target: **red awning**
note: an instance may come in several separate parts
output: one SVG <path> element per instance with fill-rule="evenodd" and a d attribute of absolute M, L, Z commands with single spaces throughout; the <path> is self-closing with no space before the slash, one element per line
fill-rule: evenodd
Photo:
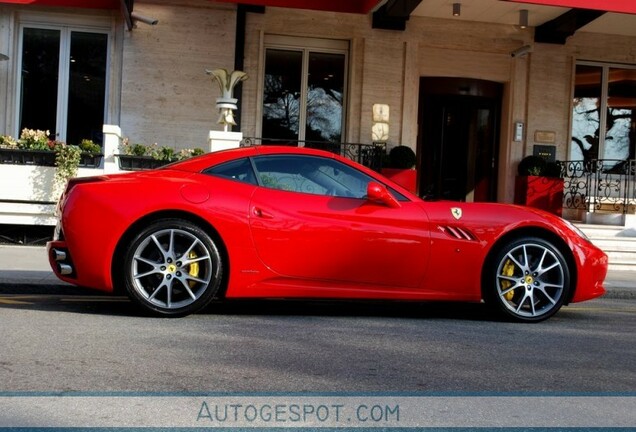
<path fill-rule="evenodd" d="M 506 0 L 512 2 L 533 4 L 551 6 L 572 8 L 585 9 L 589 9 L 621 13 L 636 14 L 636 0 Z"/>
<path fill-rule="evenodd" d="M 0 0 L 0 4 L 3 3 L 39 6 L 50 6 L 71 7 L 82 8 L 105 9 L 119 9 L 121 4 L 120 0 Z"/>
<path fill-rule="evenodd" d="M 367 14 L 382 0 L 216 0 L 218 1 L 232 3 L 239 3 L 260 6 L 264 6 L 305 9 L 351 13 Z"/>

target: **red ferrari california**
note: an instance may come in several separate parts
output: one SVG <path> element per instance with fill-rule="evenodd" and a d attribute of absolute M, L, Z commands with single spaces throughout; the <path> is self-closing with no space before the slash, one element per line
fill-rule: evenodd
<path fill-rule="evenodd" d="M 591 299 L 604 294 L 603 282 L 607 271 L 607 256 L 569 222 L 540 210 L 511 205 L 423 200 L 375 172 L 335 154 L 304 148 L 256 146 L 211 153 L 150 171 L 71 179 L 59 203 L 59 220 L 54 240 L 48 243 L 49 261 L 56 275 L 64 281 L 106 292 L 125 293 L 146 312 L 163 316 L 183 316 L 201 310 L 214 299 L 265 298 L 393 299 L 399 300 L 485 302 L 509 319 L 536 323 L 551 316 L 565 304 Z"/>

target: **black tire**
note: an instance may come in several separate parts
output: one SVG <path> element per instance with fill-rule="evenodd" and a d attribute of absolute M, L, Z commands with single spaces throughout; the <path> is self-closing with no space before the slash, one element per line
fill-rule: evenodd
<path fill-rule="evenodd" d="M 560 250 L 547 240 L 535 237 L 526 237 L 514 240 L 501 247 L 493 256 L 485 270 L 483 295 L 486 302 L 509 320 L 521 322 L 539 322 L 551 317 L 562 307 L 570 292 L 570 271 L 566 260 Z"/>
<path fill-rule="evenodd" d="M 219 290 L 223 277 L 223 264 L 220 252 L 214 240 L 198 226 L 188 221 L 180 219 L 163 219 L 154 222 L 136 235 L 126 249 L 123 264 L 123 277 L 126 290 L 130 298 L 144 310 L 154 315 L 170 317 L 180 317 L 197 312 L 209 304 Z"/>

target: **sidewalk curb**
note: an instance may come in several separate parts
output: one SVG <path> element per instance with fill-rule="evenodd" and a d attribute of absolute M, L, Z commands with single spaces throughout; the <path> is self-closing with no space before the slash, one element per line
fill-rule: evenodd
<path fill-rule="evenodd" d="M 636 293 L 634 289 L 618 288 L 615 289 L 611 288 L 606 288 L 606 294 L 601 297 L 602 298 L 612 299 L 627 300 L 636 300 Z"/>

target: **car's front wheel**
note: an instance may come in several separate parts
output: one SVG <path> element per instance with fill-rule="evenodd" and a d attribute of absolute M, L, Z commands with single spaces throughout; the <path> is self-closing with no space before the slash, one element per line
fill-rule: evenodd
<path fill-rule="evenodd" d="M 223 275 L 223 263 L 217 244 L 208 234 L 195 224 L 181 219 L 164 219 L 153 223 L 134 237 L 125 254 L 123 267 L 126 289 L 131 299 L 147 311 L 156 315 L 169 316 L 183 316 L 196 312 L 210 303 L 219 289 Z"/>
<path fill-rule="evenodd" d="M 527 237 L 510 242 L 499 249 L 490 262 L 490 268 L 486 270 L 484 293 L 485 300 L 510 319 L 526 322 L 537 322 L 549 318 L 559 310 L 569 295 L 570 285 L 570 273 L 567 262 L 561 252 L 550 242 L 540 238 L 532 237 Z"/>

